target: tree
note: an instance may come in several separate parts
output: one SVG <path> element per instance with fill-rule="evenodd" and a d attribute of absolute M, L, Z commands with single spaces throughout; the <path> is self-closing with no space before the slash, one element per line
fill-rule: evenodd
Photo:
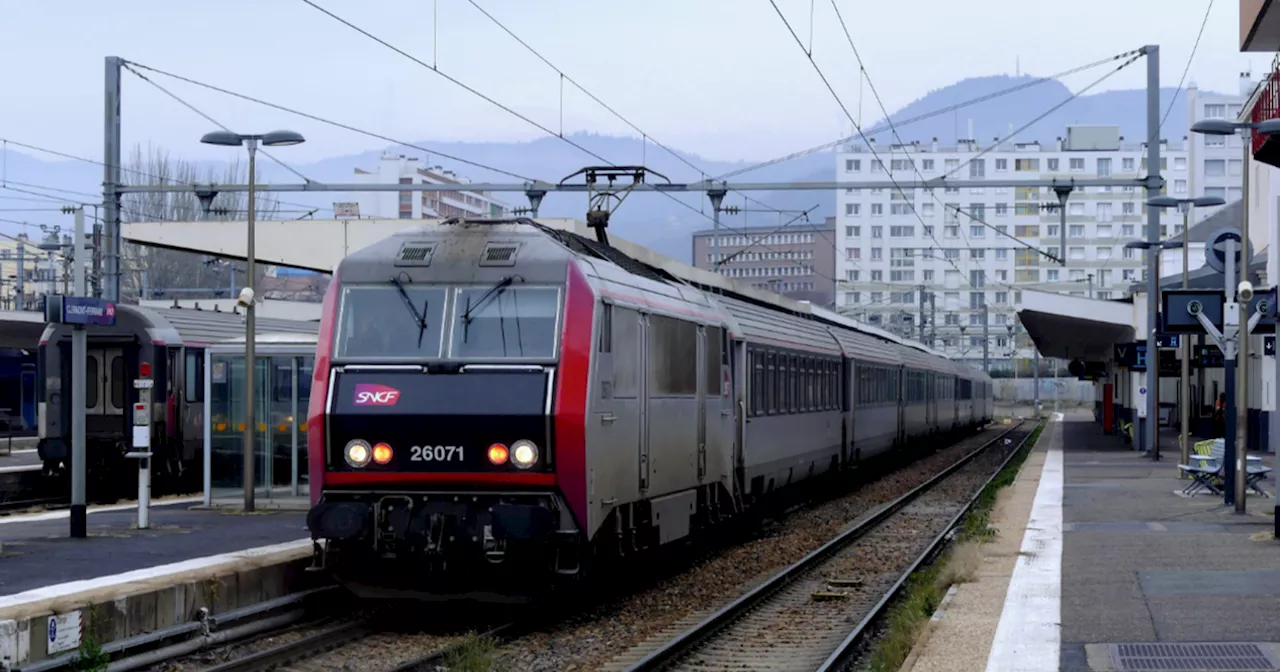
<path fill-rule="evenodd" d="M 231 297 L 232 282 L 237 289 L 245 285 L 246 263 L 237 261 L 222 260 L 198 253 L 144 246 L 126 243 L 123 250 L 121 289 L 122 299 Z M 218 193 L 211 202 L 209 214 L 205 214 L 197 196 L 191 191 L 124 194 L 122 199 L 121 220 L 127 222 L 146 222 L 247 219 L 247 193 Z M 123 182 L 133 185 L 149 184 L 244 183 L 248 182 L 247 169 L 238 158 L 225 168 L 201 167 L 195 162 L 173 157 L 165 150 L 150 146 L 145 151 L 136 144 L 121 171 Z M 256 217 L 260 220 L 275 219 L 279 209 L 278 200 L 268 192 L 258 192 L 255 198 Z M 266 264 L 257 264 L 257 287 L 270 270 Z M 174 289 L 203 291 L 165 292 Z"/>

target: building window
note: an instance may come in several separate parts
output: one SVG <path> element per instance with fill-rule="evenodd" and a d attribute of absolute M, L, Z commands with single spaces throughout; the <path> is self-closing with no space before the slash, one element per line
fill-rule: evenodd
<path fill-rule="evenodd" d="M 981 248 L 970 248 L 970 253 L 969 258 L 972 260 L 981 260 L 985 258 L 985 249 Z"/>
<path fill-rule="evenodd" d="M 998 203 L 994 205 L 995 209 L 995 214 L 997 217 L 1008 216 L 1008 203 Z"/>
<path fill-rule="evenodd" d="M 1226 173 L 1226 165 L 1224 160 L 1220 159 L 1211 159 L 1204 162 L 1204 173 L 1206 177 L 1224 176 Z"/>
<path fill-rule="evenodd" d="M 934 159 L 923 159 L 921 162 L 921 167 L 922 171 L 934 171 Z"/>
<path fill-rule="evenodd" d="M 1002 158 L 996 158 L 995 161 L 995 168 L 996 172 L 1008 172 L 1008 159 Z"/>
<path fill-rule="evenodd" d="M 1174 162 L 1174 169 L 1178 171 L 1185 171 L 1187 168 L 1187 161 L 1186 157 L 1175 157 Z"/>
<path fill-rule="evenodd" d="M 1221 198 L 1226 200 L 1227 194 L 1225 187 L 1205 187 L 1205 196 L 1212 196 Z"/>
<path fill-rule="evenodd" d="M 1097 227 L 1096 236 L 1100 238 L 1110 238 L 1113 234 L 1113 227 L 1109 224 L 1099 224 Z"/>
<path fill-rule="evenodd" d="M 1071 158 L 1069 161 L 1069 165 L 1070 171 L 1075 172 L 1080 172 L 1084 170 L 1084 158 Z"/>
<path fill-rule="evenodd" d="M 1234 176 L 1239 176 L 1242 171 L 1242 160 L 1236 159 L 1228 161 L 1228 174 Z"/>
<path fill-rule="evenodd" d="M 1099 177 L 1108 177 L 1112 174 L 1111 167 L 1111 158 L 1104 158 L 1097 158 L 1097 173 Z"/>
<path fill-rule="evenodd" d="M 923 217 L 932 217 L 934 213 L 934 205 L 931 203 L 926 203 L 921 206 L 920 213 Z"/>
<path fill-rule="evenodd" d="M 1134 158 L 1122 158 L 1122 170 L 1126 172 L 1134 172 L 1136 163 Z"/>
<path fill-rule="evenodd" d="M 1004 248 L 995 249 L 995 258 L 998 260 L 1007 260 L 1008 256 L 1008 249 Z"/>
<path fill-rule="evenodd" d="M 1057 158 L 1051 158 L 1047 160 L 1047 172 L 1058 172 L 1060 168 L 1059 166 L 1060 160 Z"/>
<path fill-rule="evenodd" d="M 1205 117 L 1209 119 L 1226 118 L 1226 108 L 1225 104 L 1205 104 Z"/>
<path fill-rule="evenodd" d="M 1015 160 L 1015 172 L 1039 172 L 1039 158 L 1023 158 Z"/>
<path fill-rule="evenodd" d="M 878 239 L 883 238 L 883 226 L 871 226 L 871 237 L 874 239 Z"/>
<path fill-rule="evenodd" d="M 872 203 L 871 206 L 871 216 L 876 217 L 883 215 L 883 205 L 878 203 Z"/>
<path fill-rule="evenodd" d="M 855 217 L 860 215 L 860 204 L 856 203 L 845 203 L 845 215 L 848 216 Z"/>

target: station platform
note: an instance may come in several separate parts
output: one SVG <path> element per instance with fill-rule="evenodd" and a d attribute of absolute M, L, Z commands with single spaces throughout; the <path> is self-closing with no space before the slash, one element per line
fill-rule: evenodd
<path fill-rule="evenodd" d="M 70 539 L 67 511 L 0 518 L 0 612 L 12 596 L 57 584 L 101 580 L 106 583 L 123 574 L 237 551 L 308 539 L 304 513 L 289 511 L 260 511 L 249 514 L 227 509 L 195 509 L 192 500 L 152 505 L 148 530 L 137 530 L 137 506 L 115 506 L 89 510 L 87 539 Z"/>
<path fill-rule="evenodd" d="M 938 670 L 1091 672 L 1107 670 L 1280 670 L 1280 543 L 1273 538 L 1275 500 L 1253 495 L 1246 500 L 1248 513 L 1240 515 L 1214 495 L 1187 497 L 1179 493 L 1190 481 L 1178 479 L 1176 433 L 1162 443 L 1162 460 L 1156 463 L 1115 436 L 1105 436 L 1089 411 L 1069 411 L 1051 421 L 1012 486 L 1000 492 L 991 523 L 1000 531 L 992 542 L 980 545 L 971 581 L 955 585 L 903 669 L 918 672 Z M 1261 484 L 1264 491 L 1275 494 L 1275 473 Z M 1275 467 L 1275 454 L 1262 454 L 1265 465 Z"/>
<path fill-rule="evenodd" d="M 41 464 L 36 447 L 36 438 L 13 438 L 11 449 L 9 440 L 0 437 L 0 474 L 9 473 L 16 473 L 28 471 L 40 471 Z"/>

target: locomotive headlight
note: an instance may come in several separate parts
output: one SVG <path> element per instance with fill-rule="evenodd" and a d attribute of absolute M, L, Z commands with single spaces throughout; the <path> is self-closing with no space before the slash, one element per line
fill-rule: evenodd
<path fill-rule="evenodd" d="M 348 464 L 355 468 L 361 468 L 366 466 L 372 457 L 372 451 L 368 443 L 359 439 L 349 441 L 344 450 L 344 456 Z"/>
<path fill-rule="evenodd" d="M 519 468 L 523 469 L 527 469 L 533 466 L 538 460 L 538 448 L 534 443 L 528 440 L 519 440 L 512 445 L 510 453 L 512 463 Z"/>

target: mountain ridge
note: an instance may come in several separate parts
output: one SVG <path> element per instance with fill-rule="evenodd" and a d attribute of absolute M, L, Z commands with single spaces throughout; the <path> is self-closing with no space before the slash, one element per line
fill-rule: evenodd
<path fill-rule="evenodd" d="M 1014 140 L 1052 142 L 1071 124 L 1118 124 L 1122 137 L 1145 138 L 1146 90 L 1118 90 L 1082 95 L 1049 114 L 1044 111 L 1074 95 L 1062 82 L 1029 76 L 993 75 L 969 78 L 928 92 L 890 115 L 901 141 L 950 144 L 971 134 L 981 143 L 997 138 L 1041 115 L 1046 115 Z M 475 182 L 512 183 L 512 177 L 440 156 L 446 154 L 552 183 L 599 161 L 555 136 L 520 142 L 418 142 L 435 150 L 427 154 L 406 148 L 375 149 L 292 166 L 312 180 L 327 183 L 353 183 L 355 168 L 373 169 L 384 152 L 420 157 L 425 165 L 439 165 Z M 705 194 L 638 194 L 627 199 L 612 219 L 611 232 L 678 260 L 689 261 L 691 232 L 712 227 L 710 205 Z M 690 182 L 752 168 L 752 162 L 714 160 L 672 147 L 678 158 L 640 138 L 577 132 L 565 137 L 618 165 L 644 165 L 676 182 Z M 78 161 L 45 161 L 10 147 L 5 157 L 5 179 L 83 192 L 89 200 L 102 182 L 102 166 Z M 778 225 L 803 210 L 818 206 L 808 218 L 815 223 L 834 213 L 836 194 L 792 191 L 750 193 L 752 198 L 789 213 L 783 214 L 753 212 L 721 216 L 725 231 L 747 225 Z M 730 180 L 739 182 L 834 181 L 836 160 L 828 147 L 787 161 L 745 171 Z M 1161 90 L 1164 138 L 1177 139 L 1187 134 L 1185 91 Z M 538 214 L 549 217 L 583 217 L 587 205 L 585 194 L 548 194 Z M 277 193 L 283 201 L 327 209 L 334 201 L 355 200 L 341 192 Z M 259 179 L 264 182 L 298 182 L 298 178 L 269 160 L 259 160 Z M 880 121 L 863 130 L 880 145 L 898 142 L 886 122 Z M 528 206 L 524 197 L 516 192 L 495 195 L 513 207 Z M 740 193 L 727 196 L 725 204 L 761 209 L 760 205 L 746 203 Z M 33 216 L 30 221 L 55 223 L 55 216 Z M 197 162 L 203 168 L 225 168 L 220 162 Z M 980 97 L 987 99 L 959 109 L 950 108 Z M 28 194 L 0 191 L 4 196 L 36 198 Z M 996 97 L 992 96 L 1014 86 L 1022 89 Z M 13 225 L 0 224 L 0 229 L 13 234 Z M 707 172 L 701 175 L 687 163 Z"/>

